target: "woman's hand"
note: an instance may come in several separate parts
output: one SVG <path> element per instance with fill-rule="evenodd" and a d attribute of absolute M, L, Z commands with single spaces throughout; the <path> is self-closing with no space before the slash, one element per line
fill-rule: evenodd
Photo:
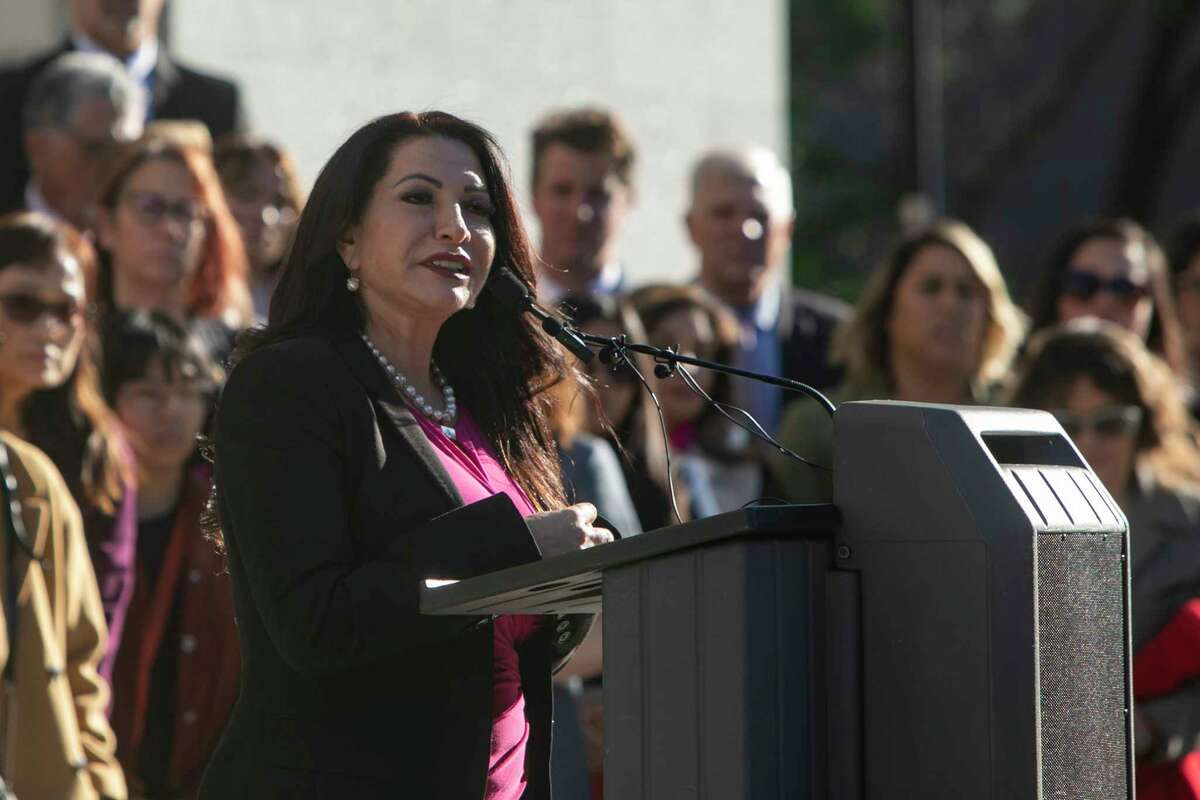
<path fill-rule="evenodd" d="M 528 518 L 527 523 L 543 557 L 547 558 L 613 541 L 613 535 L 608 529 L 592 527 L 598 513 L 594 505 L 585 502 L 575 504 L 556 511 L 539 513 Z"/>

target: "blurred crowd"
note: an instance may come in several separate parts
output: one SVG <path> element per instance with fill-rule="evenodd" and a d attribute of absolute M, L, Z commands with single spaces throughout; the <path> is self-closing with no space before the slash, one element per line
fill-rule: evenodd
<path fill-rule="evenodd" d="M 0 390 L 0 466 L 4 477 L 3 628 L 0 632 L 0 776 L 20 798 L 191 798 L 239 690 L 239 645 L 223 558 L 201 531 L 211 472 L 199 448 L 238 332 L 262 321 L 306 196 L 284 145 L 246 132 L 238 87 L 175 62 L 155 38 L 159 2 L 132 25 L 100 0 L 73 0 L 71 37 L 53 52 L 0 75 Z M 776 154 L 758 147 L 711 150 L 694 163 L 684 224 L 695 250 L 679 257 L 695 266 L 688 282 L 632 285 L 620 247 L 623 224 L 647 198 L 635 191 L 639 150 L 616 111 L 578 107 L 550 114 L 533 125 L 532 207 L 541 231 L 539 298 L 589 333 L 678 349 L 681 353 L 804 382 L 840 401 L 870 398 L 1041 408 L 1054 413 L 1130 520 L 1139 789 L 1146 797 L 1200 796 L 1200 459 L 1196 428 L 1200 400 L 1200 215 L 1182 221 L 1163 241 L 1130 219 L 1064 220 L 1061 244 L 1046 255 L 1042 283 L 1023 311 L 1014 301 L 990 246 L 960 220 L 932 220 L 904 234 L 852 305 L 789 283 L 788 256 L 795 218 L 790 174 Z M 766 501 L 819 502 L 831 499 L 832 427 L 821 406 L 778 388 L 692 367 L 663 377 L 649 359 L 636 355 L 625 364 L 590 363 L 590 391 L 566 384 L 553 389 L 560 460 L 575 499 L 590 501 L 625 536 Z M 602 643 L 597 632 L 559 678 L 554 778 L 559 798 L 599 797 L 602 749 L 596 692 Z M 789 457 L 750 431 L 767 434 L 811 464 Z"/>

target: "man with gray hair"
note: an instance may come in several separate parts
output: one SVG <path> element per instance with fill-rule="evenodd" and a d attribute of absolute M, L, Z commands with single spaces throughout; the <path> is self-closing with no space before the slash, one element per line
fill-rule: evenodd
<path fill-rule="evenodd" d="M 687 230 L 700 255 L 699 284 L 727 306 L 739 320 L 740 340 L 737 355 L 738 367 L 799 380 L 822 389 L 838 383 L 841 372 L 829 363 L 829 344 L 835 327 L 850 311 L 842 301 L 791 286 L 785 268 L 795 221 L 790 174 L 774 153 L 762 147 L 712 150 L 700 157 L 692 172 L 691 204 L 686 216 Z M 744 380 L 739 384 L 740 402 L 770 433 L 777 427 L 785 397 L 780 389 Z"/>
<path fill-rule="evenodd" d="M 145 92 L 113 57 L 97 53 L 68 53 L 51 62 L 32 82 L 22 117 L 23 143 L 32 170 L 20 206 L 59 217 L 82 229 L 89 226 L 89 214 L 99 188 L 98 184 L 104 167 L 118 146 L 141 135 L 145 113 Z"/>

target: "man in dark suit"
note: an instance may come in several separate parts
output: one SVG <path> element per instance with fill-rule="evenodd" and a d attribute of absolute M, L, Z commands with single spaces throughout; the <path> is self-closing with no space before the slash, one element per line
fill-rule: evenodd
<path fill-rule="evenodd" d="M 205 74 L 176 63 L 160 46 L 156 32 L 165 0 L 143 0 L 115 3 L 110 0 L 70 0 L 72 27 L 69 38 L 52 51 L 36 57 L 27 63 L 0 73 L 0 107 L 9 111 L 0 118 L 0 207 L 19 207 L 29 179 L 29 166 L 22 144 L 21 116 L 18 110 L 24 107 L 32 78 L 58 56 L 68 51 L 103 52 L 110 54 L 123 64 L 130 75 L 145 88 L 148 96 L 147 119 L 194 119 L 205 123 L 214 139 L 241 127 L 243 114 L 238 87 L 230 81 Z"/>
<path fill-rule="evenodd" d="M 805 382 L 820 389 L 840 382 L 841 370 L 829 362 L 829 347 L 834 329 L 848 314 L 849 306 L 833 298 L 790 286 L 784 269 L 795 223 L 790 175 L 775 154 L 763 148 L 710 151 L 697 162 L 692 174 L 692 201 L 685 219 L 690 237 L 700 252 L 699 283 L 734 313 L 741 327 L 737 361 L 741 367 Z M 777 427 L 785 397 L 780 389 L 749 381 L 739 381 L 739 402 L 771 433 Z"/>

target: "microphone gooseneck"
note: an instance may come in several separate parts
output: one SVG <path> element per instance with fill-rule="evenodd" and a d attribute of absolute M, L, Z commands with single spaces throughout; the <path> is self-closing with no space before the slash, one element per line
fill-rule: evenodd
<path fill-rule="evenodd" d="M 540 320 L 543 330 L 551 336 L 585 364 L 589 364 L 594 357 L 594 353 L 584 341 L 573 331 L 563 325 L 562 321 L 537 306 L 532 296 L 520 279 L 508 269 L 501 269 L 498 276 L 490 285 L 491 289 L 500 303 L 506 307 L 519 313 L 529 313 Z"/>

